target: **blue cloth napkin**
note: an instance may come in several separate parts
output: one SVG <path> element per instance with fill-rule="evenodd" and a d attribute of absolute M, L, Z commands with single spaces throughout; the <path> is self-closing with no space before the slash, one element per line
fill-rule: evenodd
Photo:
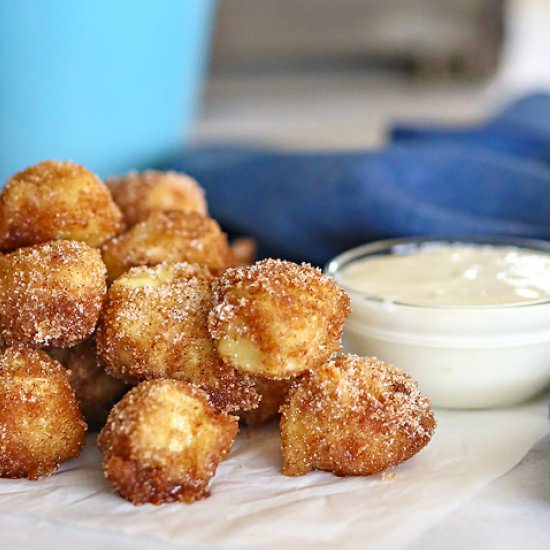
<path fill-rule="evenodd" d="M 420 143 L 451 144 L 457 146 L 489 150 L 524 159 L 550 163 L 550 94 L 536 93 L 522 98 L 509 105 L 487 122 L 474 127 L 456 128 L 432 124 L 423 125 L 417 124 L 411 125 L 397 124 L 390 131 L 390 141 L 401 144 Z"/>
<path fill-rule="evenodd" d="M 361 152 L 302 152 L 217 146 L 204 147 L 185 151 L 162 167 L 186 172 L 197 178 L 206 190 L 211 214 L 231 233 L 253 235 L 259 240 L 261 255 L 308 261 L 321 266 L 335 255 L 351 247 L 373 240 L 400 236 L 501 235 L 550 239 L 550 95 L 537 94 L 524 98 L 509 106 L 487 123 L 475 128 L 452 129 L 430 126 L 396 126 L 391 133 L 393 141 L 384 149 Z"/>

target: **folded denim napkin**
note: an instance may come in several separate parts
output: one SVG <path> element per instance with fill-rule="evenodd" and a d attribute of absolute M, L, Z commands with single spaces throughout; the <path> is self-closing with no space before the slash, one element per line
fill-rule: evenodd
<path fill-rule="evenodd" d="M 392 142 L 381 150 L 358 152 L 303 152 L 219 146 L 208 146 L 184 151 L 162 167 L 192 174 L 206 189 L 211 214 L 231 233 L 253 235 L 258 239 L 261 255 L 308 261 L 321 265 L 340 252 L 371 240 L 414 235 L 438 236 L 453 235 L 502 235 L 550 239 L 550 95 L 535 94 L 515 102 L 485 124 L 470 128 L 453 129 L 430 126 L 396 126 L 391 133 Z"/>
<path fill-rule="evenodd" d="M 390 140 L 399 144 L 422 143 L 451 144 L 457 146 L 489 150 L 520 158 L 550 163 L 550 95 L 543 93 L 534 93 L 511 103 L 489 120 L 476 126 L 457 128 L 432 124 L 419 125 L 396 124 L 390 131 Z"/>

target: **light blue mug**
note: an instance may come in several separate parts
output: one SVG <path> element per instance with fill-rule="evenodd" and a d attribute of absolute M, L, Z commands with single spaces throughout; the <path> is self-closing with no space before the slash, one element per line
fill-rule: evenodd
<path fill-rule="evenodd" d="M 0 187 L 10 174 L 40 160 L 51 158 L 77 161 L 104 176 L 150 165 L 181 146 L 191 125 L 201 89 L 215 4 L 214 0 L 0 0 Z"/>

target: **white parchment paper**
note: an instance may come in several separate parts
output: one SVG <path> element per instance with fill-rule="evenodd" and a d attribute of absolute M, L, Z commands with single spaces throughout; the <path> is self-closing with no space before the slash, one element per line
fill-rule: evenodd
<path fill-rule="evenodd" d="M 0 480 L 0 518 L 16 522 L 19 528 L 31 528 L 44 520 L 57 523 L 60 532 L 80 527 L 112 533 L 118 539 L 122 533 L 137 541 L 146 539 L 213 548 L 311 549 L 334 548 L 404 548 L 470 499 L 485 486 L 515 466 L 535 443 L 548 432 L 547 396 L 529 404 L 509 409 L 488 411 L 437 411 L 438 428 L 432 443 L 414 458 L 397 469 L 394 476 L 375 476 L 368 478 L 338 478 L 327 473 L 316 472 L 300 478 L 286 478 L 280 474 L 279 438 L 276 424 L 256 432 L 242 431 L 228 460 L 221 464 L 212 485 L 212 497 L 192 505 L 177 504 L 134 507 L 112 493 L 102 474 L 99 454 L 92 436 L 82 457 L 68 463 L 54 476 L 35 482 L 20 480 Z"/>

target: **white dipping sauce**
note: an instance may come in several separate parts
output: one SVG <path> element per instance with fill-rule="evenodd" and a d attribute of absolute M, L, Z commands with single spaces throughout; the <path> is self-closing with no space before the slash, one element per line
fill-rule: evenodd
<path fill-rule="evenodd" d="M 462 245 L 450 245 L 443 247 L 424 247 L 411 254 L 399 255 L 374 256 L 352 264 L 341 273 L 341 280 L 346 287 L 391 301 L 420 305 L 455 306 L 505 305 L 550 300 L 550 254 L 505 247 Z"/>
<path fill-rule="evenodd" d="M 534 241 L 532 249 L 517 246 L 425 241 L 403 239 L 396 241 L 373 243 L 344 253 L 328 264 L 327 271 L 350 293 L 352 312 L 345 325 L 344 347 L 347 352 L 376 356 L 405 370 L 418 380 L 422 390 L 436 406 L 466 408 L 506 406 L 529 398 L 542 391 L 550 382 L 550 248 Z"/>

